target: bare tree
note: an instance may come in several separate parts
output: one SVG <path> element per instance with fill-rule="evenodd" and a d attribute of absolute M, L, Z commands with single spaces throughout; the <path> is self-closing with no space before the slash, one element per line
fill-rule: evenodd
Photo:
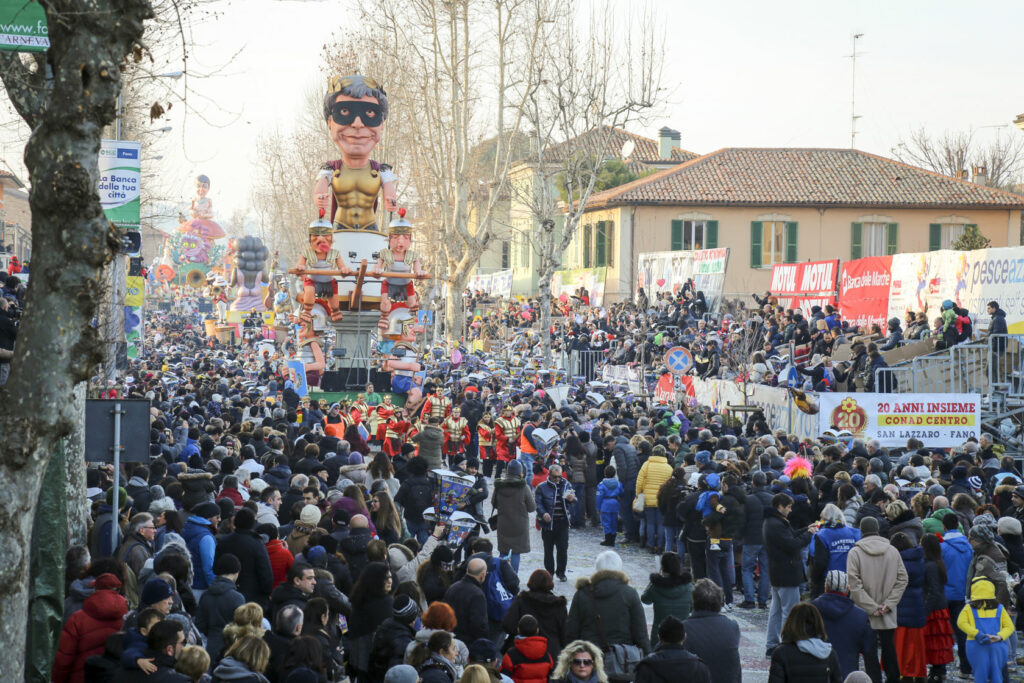
<path fill-rule="evenodd" d="M 0 552 L 4 559 L 0 567 L 0 644 L 6 655 L 0 658 L 0 681 L 24 681 L 29 561 L 35 506 L 46 465 L 81 416 L 70 396 L 76 384 L 87 380 L 103 357 L 102 341 L 90 323 L 97 311 L 96 289 L 102 270 L 115 254 L 119 243 L 101 208 L 98 192 L 98 153 L 103 128 L 113 122 L 124 60 L 141 41 L 144 21 L 153 15 L 149 0 L 45 0 L 51 46 L 47 53 L 0 53 L 0 74 L 11 102 L 33 132 L 24 152 L 31 185 L 33 275 L 8 383 L 0 391 L 0 434 Z"/>
<path fill-rule="evenodd" d="M 1009 136 L 1005 139 L 1000 135 L 990 144 L 978 142 L 975 130 L 944 132 L 941 136 L 933 138 L 925 128 L 921 127 L 899 142 L 891 151 L 895 158 L 902 162 L 928 169 L 941 174 L 957 178 L 964 177 L 975 169 L 984 169 L 984 183 L 997 188 L 1009 188 L 1020 181 L 1024 168 L 1024 139 L 1019 136 Z"/>
<path fill-rule="evenodd" d="M 574 2 L 560 3 L 551 24 L 545 24 L 545 40 L 551 52 L 536 62 L 535 87 L 528 91 L 526 115 L 533 137 L 530 159 L 519 170 L 527 180 L 513 183 L 514 201 L 528 205 L 532 226 L 533 247 L 537 255 L 544 359 L 551 362 L 551 280 L 578 230 L 600 172 L 609 159 L 618 157 L 624 139 L 623 129 L 653 113 L 663 95 L 662 68 L 664 57 L 664 33 L 657 28 L 656 16 L 647 10 L 638 14 L 634 5 L 622 15 L 617 15 L 610 1 L 596 7 L 588 26 L 582 28 L 576 23 L 581 10 Z M 539 13 L 548 9 L 546 0 L 534 0 Z M 568 201 L 560 201 L 558 185 L 564 188 Z"/>

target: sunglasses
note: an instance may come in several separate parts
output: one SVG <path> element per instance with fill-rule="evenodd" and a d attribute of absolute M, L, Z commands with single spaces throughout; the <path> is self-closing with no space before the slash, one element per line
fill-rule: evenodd
<path fill-rule="evenodd" d="M 574 659 L 572 662 L 573 665 L 580 666 L 592 666 L 594 662 L 592 659 Z"/>
<path fill-rule="evenodd" d="M 379 127 L 382 123 L 382 109 L 378 103 L 358 101 L 339 101 L 334 103 L 331 111 L 334 122 L 339 125 L 351 125 L 357 117 L 361 119 L 364 126 L 369 127 Z"/>

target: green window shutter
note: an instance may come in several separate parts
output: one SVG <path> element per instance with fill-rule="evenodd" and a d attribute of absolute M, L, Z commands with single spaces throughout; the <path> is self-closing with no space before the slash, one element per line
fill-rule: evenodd
<path fill-rule="evenodd" d="M 683 221 L 679 220 L 671 220 L 671 230 L 670 249 L 674 251 L 682 250 L 683 246 Z"/>
<path fill-rule="evenodd" d="M 858 222 L 853 222 L 851 225 L 851 260 L 855 260 L 862 257 L 862 232 L 863 224 Z"/>
<path fill-rule="evenodd" d="M 705 229 L 704 234 L 705 240 L 704 249 L 713 249 L 718 247 L 718 221 L 707 221 L 705 224 Z"/>
<path fill-rule="evenodd" d="M 886 255 L 890 256 L 896 254 L 898 249 L 898 223 L 889 223 L 886 236 Z"/>
<path fill-rule="evenodd" d="M 784 237 L 785 248 L 784 259 L 784 263 L 797 263 L 798 224 L 795 222 L 788 222 L 785 224 Z"/>
<path fill-rule="evenodd" d="M 584 226 L 583 245 L 583 267 L 587 268 L 591 267 L 591 259 L 592 250 L 591 246 L 593 227 L 589 225 Z"/>
<path fill-rule="evenodd" d="M 941 224 L 929 224 L 929 234 L 928 251 L 935 251 L 941 249 L 942 234 L 942 228 Z"/>
<path fill-rule="evenodd" d="M 606 245 L 605 222 L 600 220 L 596 226 L 594 257 L 594 267 L 600 267 L 605 266 L 606 254 Z"/>
<path fill-rule="evenodd" d="M 608 221 L 606 224 L 606 231 L 605 235 L 606 245 L 606 265 L 610 267 L 614 266 L 615 226 L 614 221 Z"/>
<path fill-rule="evenodd" d="M 760 268 L 762 265 L 762 241 L 763 237 L 762 232 L 762 222 L 754 220 L 751 224 L 751 255 L 750 264 L 751 268 Z"/>

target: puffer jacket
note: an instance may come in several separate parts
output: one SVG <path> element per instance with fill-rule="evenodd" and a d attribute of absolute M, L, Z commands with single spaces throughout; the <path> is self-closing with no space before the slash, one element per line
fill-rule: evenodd
<path fill-rule="evenodd" d="M 865 670 L 873 680 L 881 680 L 876 638 L 866 613 L 854 604 L 850 598 L 843 594 L 828 592 L 811 601 L 818 609 L 823 619 L 828 637 L 838 658 L 843 678 L 859 668 L 859 659 L 863 655 Z"/>
<path fill-rule="evenodd" d="M 547 640 L 544 636 L 531 636 L 529 637 L 517 637 L 502 659 L 501 672 L 511 677 L 515 683 L 547 683 L 549 675 L 554 668 L 554 659 L 548 651 Z"/>
<path fill-rule="evenodd" d="M 919 545 L 900 552 L 900 556 L 907 574 L 907 586 L 899 602 L 897 610 L 897 625 L 912 628 L 922 628 L 926 625 L 928 613 L 925 606 L 925 566 L 923 550 Z"/>
<path fill-rule="evenodd" d="M 72 614 L 65 623 L 60 638 L 52 675 L 52 680 L 58 683 L 82 683 L 84 679 L 85 662 L 90 656 L 103 654 L 107 638 L 121 629 L 122 619 L 129 609 L 125 598 L 113 590 L 102 589 L 97 590 L 84 601 L 82 609 Z"/>
<path fill-rule="evenodd" d="M 578 579 L 566 626 L 566 641 L 581 639 L 601 645 L 621 643 L 637 645 L 647 654 L 651 649 L 644 611 L 639 595 L 629 584 L 629 576 L 622 571 L 601 570 L 591 576 Z M 608 643 L 603 642 L 601 626 Z"/>
<path fill-rule="evenodd" d="M 957 531 L 949 530 L 943 536 L 943 542 L 941 546 L 943 560 L 946 566 L 947 578 L 945 585 L 945 594 L 948 602 L 964 602 L 966 598 L 967 584 L 967 578 L 972 562 L 973 550 L 966 536 Z"/>
<path fill-rule="evenodd" d="M 651 455 L 640 468 L 636 481 L 636 495 L 643 493 L 645 497 L 645 508 L 656 508 L 658 492 L 663 484 L 671 478 L 674 469 L 669 465 L 666 457 Z"/>

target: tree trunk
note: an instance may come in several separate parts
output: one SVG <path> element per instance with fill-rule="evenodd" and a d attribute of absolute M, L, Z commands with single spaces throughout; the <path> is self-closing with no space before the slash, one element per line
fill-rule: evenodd
<path fill-rule="evenodd" d="M 85 421 L 85 403 L 87 386 L 85 382 L 81 382 L 75 386 L 73 394 L 75 406 L 74 410 L 80 417 L 70 434 L 65 438 L 64 449 L 66 474 L 65 485 L 67 512 L 68 540 L 69 545 L 86 545 L 90 512 L 90 505 L 86 495 Z"/>
<path fill-rule="evenodd" d="M 8 383 L 0 391 L 0 435 L 0 595 L 0 681 L 24 681 L 29 577 L 29 558 L 36 504 L 48 460 L 82 417 L 71 397 L 77 384 L 88 380 L 105 355 L 101 335 L 90 325 L 98 310 L 96 297 L 104 267 L 116 253 L 119 241 L 102 211 L 98 194 L 98 156 L 102 129 L 113 120 L 124 57 L 142 37 L 144 20 L 153 16 L 147 0 L 45 0 L 51 45 L 45 56 L 34 56 L 34 71 L 13 53 L 0 54 L 0 72 L 13 105 L 33 130 L 24 153 L 31 184 L 33 272 Z"/>

